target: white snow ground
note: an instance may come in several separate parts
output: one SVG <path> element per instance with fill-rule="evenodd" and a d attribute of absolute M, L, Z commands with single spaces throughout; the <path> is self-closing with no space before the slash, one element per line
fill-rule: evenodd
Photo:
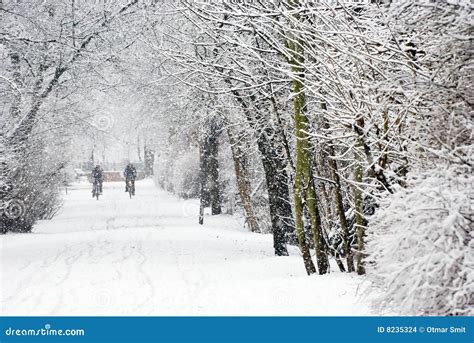
<path fill-rule="evenodd" d="M 277 257 L 273 255 L 271 235 L 256 234 L 245 231 L 241 219 L 224 215 L 205 218 L 205 226 L 197 225 L 198 202 L 194 200 L 184 201 L 156 188 L 151 180 L 137 182 L 137 197 L 129 199 L 121 183 L 104 183 L 104 194 L 99 201 L 92 199 L 88 183 L 75 184 L 64 197 L 65 205 L 53 220 L 40 222 L 32 234 L 8 234 L 0 237 L 0 315 L 325 315 L 364 315 L 373 314 L 361 297 L 365 282 L 359 276 L 339 273 L 334 266 L 330 275 L 307 277 L 297 249 L 292 249 L 291 257 Z"/>

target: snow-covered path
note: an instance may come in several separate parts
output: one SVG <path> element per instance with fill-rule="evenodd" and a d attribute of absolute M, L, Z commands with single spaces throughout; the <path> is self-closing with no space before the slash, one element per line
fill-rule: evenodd
<path fill-rule="evenodd" d="M 197 224 L 198 203 L 194 200 L 184 201 L 156 188 L 151 180 L 137 182 L 137 197 L 129 199 L 121 183 L 104 183 L 104 194 L 99 201 L 92 199 L 89 184 L 76 184 L 65 197 L 65 205 L 53 220 L 40 222 L 32 234 L 11 234 L 0 236 L 0 315 L 361 315 L 370 314 L 368 307 L 359 300 L 363 281 L 357 276 L 334 272 L 329 275 L 307 277 L 297 250 L 293 249 L 291 257 L 275 257 L 272 252 L 272 236 L 248 233 L 238 219 L 224 215 L 216 217 L 206 216 L 204 227 Z"/>

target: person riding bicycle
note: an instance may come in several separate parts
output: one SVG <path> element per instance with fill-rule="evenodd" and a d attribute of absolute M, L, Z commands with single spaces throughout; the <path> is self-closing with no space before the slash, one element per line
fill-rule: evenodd
<path fill-rule="evenodd" d="M 125 169 L 124 171 L 125 183 L 126 183 L 125 192 L 127 192 L 129 191 L 128 186 L 129 181 L 131 182 L 132 192 L 134 196 L 135 190 L 135 180 L 137 176 L 137 172 L 135 168 L 132 163 L 129 163 Z"/>
<path fill-rule="evenodd" d="M 101 165 L 96 165 L 96 166 L 92 171 L 92 177 L 94 185 L 96 183 L 97 183 L 99 192 L 101 195 L 102 191 L 103 175 L 103 169 L 99 166 Z"/>

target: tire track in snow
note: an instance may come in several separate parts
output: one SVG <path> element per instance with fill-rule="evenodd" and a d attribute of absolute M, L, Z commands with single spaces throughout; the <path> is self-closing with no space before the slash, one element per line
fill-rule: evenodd
<path fill-rule="evenodd" d="M 28 274 L 24 279 L 19 280 L 14 288 L 15 292 L 11 295 L 3 299 L 2 303 L 2 307 L 22 307 L 26 305 L 30 299 L 36 298 L 31 309 L 36 309 L 41 303 L 41 299 L 45 296 L 45 291 L 33 292 L 39 288 L 35 285 L 40 285 L 46 282 L 51 281 L 51 277 L 57 269 L 55 265 L 62 262 L 61 258 L 68 252 L 70 246 L 67 246 L 55 253 L 53 257 L 44 259 L 44 260 L 33 263 L 31 263 L 29 268 L 25 268 L 24 273 Z M 50 272 L 52 269 L 53 273 Z"/>
<path fill-rule="evenodd" d="M 145 270 L 144 266 L 148 260 L 148 259 L 143 249 L 143 241 L 139 240 L 137 245 L 136 252 L 139 256 L 140 260 L 138 263 L 138 270 L 142 276 L 142 277 L 145 282 L 146 287 L 148 287 L 148 294 L 146 298 L 140 303 L 136 306 L 135 311 L 141 310 L 155 298 L 156 292 L 152 279 L 149 275 L 147 271 Z M 151 234 L 150 233 L 146 234 L 146 242 Z"/>

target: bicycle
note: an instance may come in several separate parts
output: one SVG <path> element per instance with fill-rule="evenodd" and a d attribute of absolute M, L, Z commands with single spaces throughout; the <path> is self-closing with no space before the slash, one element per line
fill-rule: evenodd
<path fill-rule="evenodd" d="M 99 199 L 100 191 L 100 187 L 98 182 L 95 180 L 93 183 L 92 197 L 94 198 L 95 197 L 98 201 Z"/>
<path fill-rule="evenodd" d="M 135 185 L 133 180 L 127 180 L 127 187 L 130 198 L 135 195 Z"/>

